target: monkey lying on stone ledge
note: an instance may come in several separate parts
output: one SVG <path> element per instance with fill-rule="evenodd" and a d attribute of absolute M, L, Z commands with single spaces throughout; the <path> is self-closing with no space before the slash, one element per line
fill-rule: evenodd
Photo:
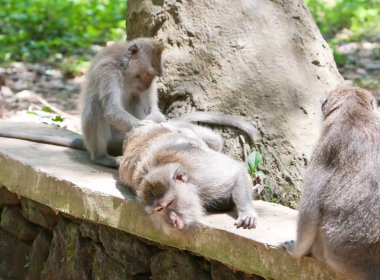
<path fill-rule="evenodd" d="M 219 152 L 222 145 L 221 137 L 211 130 L 194 124 L 171 121 L 163 124 L 149 124 L 135 128 L 126 135 L 123 148 L 123 155 L 120 163 L 119 174 L 121 182 L 134 190 L 155 224 L 159 226 L 167 233 L 177 230 L 185 230 L 196 225 L 202 215 L 208 210 L 230 210 L 235 204 L 238 214 L 238 218 L 235 223 L 237 228 L 243 227 L 249 229 L 255 228 L 257 223 L 257 215 L 252 204 L 252 181 L 244 164 L 237 161 Z"/>

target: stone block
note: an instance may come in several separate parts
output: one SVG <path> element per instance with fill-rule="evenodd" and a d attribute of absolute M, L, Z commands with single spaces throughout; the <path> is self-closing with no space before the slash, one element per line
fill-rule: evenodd
<path fill-rule="evenodd" d="M 95 224 L 84 222 L 82 222 L 79 227 L 81 234 L 83 237 L 87 237 L 91 239 L 96 242 L 100 242 L 99 235 L 99 226 Z"/>
<path fill-rule="evenodd" d="M 116 280 L 129 280 L 134 278 L 128 274 L 125 268 L 119 263 L 114 260 L 108 256 L 100 246 L 94 244 L 95 251 L 93 267 L 92 272 L 92 279 L 95 280 L 111 279 Z"/>
<path fill-rule="evenodd" d="M 99 236 L 107 254 L 115 260 L 125 266 L 129 274 L 134 275 L 149 272 L 150 258 L 153 253 L 150 247 L 140 241 L 136 238 L 131 236 L 124 232 L 118 231 L 105 226 L 101 226 L 99 232 Z"/>
<path fill-rule="evenodd" d="M 39 227 L 29 222 L 22 216 L 21 211 L 18 207 L 11 207 L 5 206 L 2 212 L 0 226 L 6 231 L 21 240 L 33 240 L 39 232 Z"/>
<path fill-rule="evenodd" d="M 49 254 L 52 238 L 51 234 L 47 231 L 41 230 L 35 239 L 32 245 L 30 256 L 30 262 L 28 274 L 26 279 L 29 280 L 40 279 L 43 268 L 47 260 Z"/>
<path fill-rule="evenodd" d="M 205 279 L 210 279 L 208 273 L 201 269 L 197 262 L 193 259 L 194 257 L 179 251 L 162 251 L 152 257 L 150 269 L 152 274 L 152 280 L 171 280 L 194 279 L 201 280 Z"/>
<path fill-rule="evenodd" d="M 3 186 L 2 188 L 0 184 L 0 209 L 1 208 L 6 205 L 16 205 L 20 203 L 20 201 L 15 193 L 13 193 L 9 191 L 4 187 Z"/>
<path fill-rule="evenodd" d="M 233 280 L 264 280 L 266 279 L 259 276 L 253 275 L 249 275 L 242 272 L 237 272 L 230 269 L 226 266 L 219 263 L 213 262 L 211 265 L 211 276 L 212 280 L 226 280 L 224 279 Z"/>
<path fill-rule="evenodd" d="M 80 279 L 82 280 L 91 279 L 94 249 L 91 242 L 81 237 L 78 225 L 61 219 L 57 225 L 53 232 L 53 237 L 50 252 L 41 275 L 41 279 L 49 280 L 52 279 L 58 279 L 62 280 L 69 279 Z"/>
<path fill-rule="evenodd" d="M 22 213 L 25 218 L 33 223 L 37 224 L 43 227 L 51 230 L 54 228 L 58 221 L 58 215 L 55 214 L 52 209 L 44 205 L 34 201 L 28 199 L 22 198 L 21 202 L 22 208 Z"/>
<path fill-rule="evenodd" d="M 29 256 L 31 245 L 28 243 L 17 239 L 8 233 L 0 229 L 0 279 L 25 279 L 28 269 L 29 265 Z"/>

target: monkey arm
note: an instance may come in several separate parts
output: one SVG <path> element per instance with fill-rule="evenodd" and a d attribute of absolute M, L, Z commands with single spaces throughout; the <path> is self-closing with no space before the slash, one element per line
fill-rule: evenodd
<path fill-rule="evenodd" d="M 151 86 L 149 94 L 150 96 L 150 112 L 147 116 L 146 118 L 147 120 L 151 120 L 157 123 L 165 122 L 166 120 L 166 118 L 164 114 L 162 114 L 158 106 L 157 88 L 156 87 L 155 81 L 153 81 Z"/>
<path fill-rule="evenodd" d="M 121 104 L 121 91 L 119 87 L 114 87 L 112 91 L 102 97 L 101 103 L 103 110 L 104 117 L 108 124 L 112 125 L 119 130 L 124 132 L 128 131 L 134 127 L 136 127 L 140 122 L 140 121 L 124 109 Z"/>

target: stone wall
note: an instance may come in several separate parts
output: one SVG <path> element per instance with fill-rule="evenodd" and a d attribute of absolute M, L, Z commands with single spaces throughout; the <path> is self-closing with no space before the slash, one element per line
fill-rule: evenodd
<path fill-rule="evenodd" d="M 263 201 L 252 202 L 259 216 L 257 228 L 250 230 L 236 229 L 234 222 L 237 216 L 235 210 L 224 213 L 210 213 L 201 218 L 195 234 L 180 232 L 166 235 L 154 225 L 133 192 L 119 183 L 117 171 L 92 164 L 87 153 L 67 148 L 20 140 L 0 137 L 0 279 L 37 279 L 41 273 L 43 279 L 85 279 L 89 278 L 104 279 L 132 278 L 175 279 L 192 279 L 197 275 L 202 278 L 219 279 L 255 279 L 254 275 L 274 280 L 342 280 L 347 278 L 336 273 L 324 264 L 311 257 L 293 258 L 281 247 L 281 243 L 295 238 L 296 232 L 297 211 L 284 206 Z M 55 129 L 41 125 L 38 131 L 47 135 L 54 135 Z M 12 123 L 13 130 L 24 128 L 26 124 Z M 0 128 L 10 126 L 6 123 L 0 122 Z"/>
<path fill-rule="evenodd" d="M 77 219 L 67 215 L 55 214 L 53 210 L 37 202 L 18 196 L 4 188 L 0 188 L 0 211 L 1 215 L 0 224 L 0 279 L 147 279 L 246 279 L 257 280 L 265 278 L 234 271 L 217 262 L 208 260 L 177 249 L 155 243 L 131 235 L 123 231 Z"/>

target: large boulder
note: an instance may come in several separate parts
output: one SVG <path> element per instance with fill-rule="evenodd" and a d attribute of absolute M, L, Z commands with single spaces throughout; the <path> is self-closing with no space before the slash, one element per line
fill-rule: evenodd
<path fill-rule="evenodd" d="M 302 0 L 288 1 L 203 0 L 191 1 L 165 0 L 128 0 L 127 29 L 128 39 L 143 36 L 155 36 L 164 42 L 166 49 L 163 54 L 164 62 L 164 75 L 159 82 L 160 104 L 163 111 L 171 117 L 195 110 L 208 111 L 218 111 L 242 116 L 259 128 L 262 138 L 254 143 L 252 149 L 261 151 L 264 158 L 263 170 L 268 175 L 267 184 L 264 190 L 264 199 L 293 206 L 299 195 L 299 190 L 305 165 L 317 138 L 321 97 L 340 83 L 343 79 L 338 72 L 330 49 L 322 37 L 310 14 Z M 238 140 L 231 140 L 227 137 L 226 152 L 235 155 L 242 154 Z M 224 135 L 230 134 L 230 130 L 223 129 Z"/>

